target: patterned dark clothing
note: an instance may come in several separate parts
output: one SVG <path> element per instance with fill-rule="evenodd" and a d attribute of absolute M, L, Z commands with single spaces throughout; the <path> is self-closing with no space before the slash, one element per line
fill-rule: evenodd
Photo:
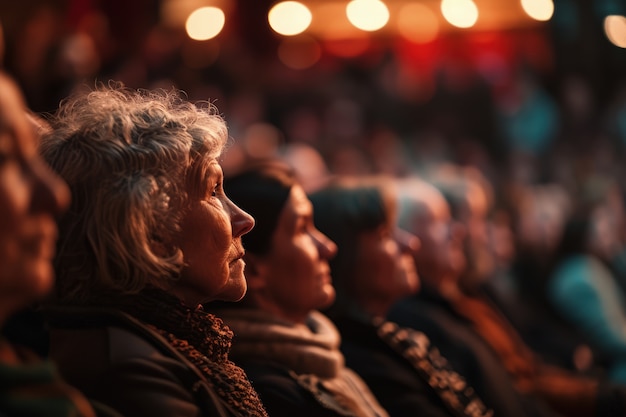
<path fill-rule="evenodd" d="M 390 346 L 410 362 L 421 377 L 428 381 L 429 386 L 437 393 L 449 409 L 457 416 L 480 417 L 489 417 L 493 415 L 493 411 L 487 408 L 477 395 L 472 387 L 468 385 L 464 378 L 452 369 L 446 358 L 441 355 L 437 348 L 431 346 L 428 338 L 424 333 L 407 328 L 402 328 L 394 323 L 387 321 L 381 321 L 377 323 L 377 334 Z"/>
<path fill-rule="evenodd" d="M 457 372 L 462 375 L 488 407 L 494 410 L 494 416 L 519 417 L 546 417 L 555 415 L 542 400 L 530 395 L 523 395 L 516 390 L 514 383 L 503 364 L 490 347 L 468 324 L 466 320 L 458 315 L 440 295 L 424 286 L 417 295 L 406 298 L 395 305 L 388 315 L 388 319 L 404 327 L 415 329 L 427 334 L 432 344 L 435 345 Z"/>
<path fill-rule="evenodd" d="M 201 370 L 216 393 L 235 409 L 240 411 L 242 416 L 266 416 L 266 413 L 257 395 L 246 376 L 244 371 L 228 359 L 233 333 L 218 317 L 202 310 L 200 306 L 194 310 L 187 307 L 177 298 L 158 289 L 150 288 L 145 290 L 139 295 L 122 297 L 116 296 L 106 302 L 110 306 L 117 308 L 143 321 L 163 336 L 192 363 Z"/>
<path fill-rule="evenodd" d="M 347 364 L 363 378 L 382 404 L 392 417 L 401 417 L 409 415 L 417 415 L 431 417 L 489 416 L 493 414 L 460 375 L 452 370 L 443 356 L 431 345 L 427 336 L 420 332 L 402 328 L 391 322 L 380 319 L 375 320 L 350 318 L 344 316 L 334 319 L 342 335 L 342 348 Z"/>
<path fill-rule="evenodd" d="M 316 311 L 311 312 L 304 323 L 298 324 L 279 318 L 265 311 L 242 308 L 226 308 L 217 312 L 234 331 L 236 335 L 232 353 L 233 358 L 245 369 L 266 406 L 270 416 L 345 417 L 388 417 L 387 413 L 380 405 L 361 378 L 352 370 L 345 366 L 344 358 L 339 349 L 340 336 L 332 322 L 322 314 Z"/>
<path fill-rule="evenodd" d="M 51 328 L 51 356 L 57 361 L 64 376 L 73 384 L 94 398 L 121 411 L 126 415 L 175 416 L 232 416 L 267 417 L 266 412 L 256 392 L 252 387 L 243 370 L 228 359 L 233 334 L 220 318 L 206 312 L 199 306 L 195 309 L 188 308 L 177 298 L 161 290 L 149 288 L 136 295 L 119 295 L 89 300 L 89 306 L 60 306 L 48 308 L 46 312 Z"/>

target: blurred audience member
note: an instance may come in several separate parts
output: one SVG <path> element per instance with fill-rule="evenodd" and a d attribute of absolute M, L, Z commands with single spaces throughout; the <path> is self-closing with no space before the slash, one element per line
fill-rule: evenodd
<path fill-rule="evenodd" d="M 516 255 L 510 267 L 511 286 L 508 297 L 501 296 L 498 305 L 518 331 L 526 343 L 547 362 L 573 370 L 588 372 L 594 365 L 594 353 L 590 348 L 584 336 L 560 316 L 549 303 L 546 288 L 548 277 L 571 205 L 571 200 L 565 188 L 555 182 L 537 185 L 516 184 L 511 186 L 510 197 L 512 225 Z"/>
<path fill-rule="evenodd" d="M 56 217 L 68 208 L 69 194 L 66 186 L 43 162 L 37 153 L 36 127 L 27 116 L 27 110 L 21 93 L 12 79 L 0 72 L 0 327 L 4 325 L 13 314 L 46 296 L 53 286 L 54 276 L 52 261 L 57 233 Z M 102 410 L 97 414 L 80 392 L 61 380 L 53 362 L 42 360 L 30 350 L 13 344 L 0 335 L 0 416 L 20 416 L 91 417 L 109 415 Z"/>
<path fill-rule="evenodd" d="M 463 378 L 453 370 L 424 333 L 402 327 L 384 319 L 391 306 L 400 299 L 413 294 L 420 288 L 412 253 L 419 250 L 419 241 L 415 236 L 396 228 L 396 198 L 393 179 L 383 177 L 368 179 L 340 179 L 310 196 L 314 206 L 315 224 L 338 244 L 337 256 L 329 261 L 338 297 L 328 313 L 338 327 L 342 337 L 341 348 L 345 356 L 347 365 L 362 377 L 391 416 L 489 416 L 494 413 L 487 408 Z"/>
<path fill-rule="evenodd" d="M 309 145 L 302 143 L 291 143 L 282 148 L 280 154 L 281 158 L 287 162 L 292 167 L 299 182 L 307 194 L 315 191 L 324 186 L 331 176 L 325 161 L 319 151 Z"/>
<path fill-rule="evenodd" d="M 489 235 L 489 217 L 493 204 L 493 189 L 485 177 L 475 167 L 465 167 L 449 164 L 442 164 L 430 174 L 431 181 L 442 192 L 450 207 L 452 217 L 465 227 L 465 237 L 463 241 L 463 247 L 465 254 L 465 266 L 458 282 L 462 287 L 473 288 L 481 285 L 492 278 L 496 268 L 496 262 Z"/>
<path fill-rule="evenodd" d="M 614 180 L 607 178 L 594 176 L 582 182 L 577 193 L 576 205 L 566 224 L 558 249 L 555 265 L 547 286 L 547 295 L 554 308 L 572 325 L 583 333 L 592 346 L 601 354 L 606 363 L 610 378 L 626 384 L 626 295 L 611 268 L 613 262 L 625 248 L 622 233 L 624 225 L 624 208 L 620 189 Z"/>
<path fill-rule="evenodd" d="M 422 274 L 429 299 L 421 300 L 429 304 L 431 313 L 445 314 L 461 334 L 467 335 L 466 346 L 453 348 L 461 339 L 449 325 L 442 332 L 446 347 L 457 351 L 448 357 L 472 362 L 481 354 L 488 355 L 490 364 L 495 368 L 504 368 L 508 377 L 500 376 L 499 384 L 508 384 L 518 395 L 531 415 L 542 415 L 595 416 L 622 415 L 626 408 L 626 390 L 594 378 L 587 378 L 544 363 L 524 342 L 512 325 L 508 322 L 498 308 L 479 292 L 474 290 L 477 283 L 466 281 L 461 285 L 462 271 L 457 271 L 456 277 L 450 274 L 443 285 L 442 280 L 429 280 L 427 272 Z M 413 226 L 410 230 L 416 233 L 426 247 L 425 237 L 429 231 L 428 217 L 436 212 L 433 196 L 414 188 L 407 193 L 400 223 Z M 449 216 L 447 203 L 441 199 L 438 204 L 439 210 Z M 395 312 L 408 314 L 413 305 L 409 302 Z M 469 356 L 461 357 L 468 346 L 472 352 Z M 489 378 L 484 368 L 480 368 L 484 378 Z M 420 313 L 424 316 L 428 309 L 422 307 Z M 418 323 L 425 321 L 423 317 L 418 317 Z M 434 318 L 427 318 L 426 322 L 433 322 Z"/>
<path fill-rule="evenodd" d="M 418 294 L 400 301 L 390 310 L 389 319 L 401 325 L 422 331 L 429 336 L 432 342 L 476 391 L 488 407 L 494 409 L 494 415 L 519 416 L 545 415 L 533 409 L 533 405 L 520 396 L 513 386 L 513 382 L 502 364 L 485 343 L 453 309 L 449 301 L 461 294 L 457 282 L 466 265 L 463 247 L 465 228 L 451 216 L 449 207 L 443 196 L 434 186 L 420 179 L 410 178 L 402 181 L 399 185 L 400 202 L 398 219 L 400 227 L 417 235 L 421 242 L 421 247 L 414 257 L 423 286 Z"/>

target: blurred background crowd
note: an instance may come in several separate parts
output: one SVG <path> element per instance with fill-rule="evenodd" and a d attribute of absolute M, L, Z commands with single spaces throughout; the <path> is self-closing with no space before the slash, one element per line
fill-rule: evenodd
<path fill-rule="evenodd" d="M 620 286 L 626 287 L 626 263 L 621 259 L 626 232 L 622 217 L 626 177 L 624 162 L 626 143 L 626 3 L 622 0 L 353 0 L 303 0 L 305 24 L 297 28 L 299 7 L 286 14 L 287 28 L 282 30 L 279 16 L 272 26 L 269 11 L 280 2 L 268 0 L 24 0 L 0 2 L 0 22 L 4 39 L 3 68 L 17 80 L 33 112 L 52 112 L 72 90 L 114 80 L 133 88 L 175 88 L 185 91 L 191 101 L 211 100 L 226 118 L 233 141 L 222 162 L 226 173 L 234 172 L 252 160 L 280 154 L 293 163 L 309 192 L 330 175 L 388 174 L 397 177 L 417 175 L 440 182 L 452 173 L 478 178 L 485 191 L 485 210 L 467 224 L 468 239 L 476 235 L 476 261 L 490 278 L 505 270 L 512 280 L 497 281 L 499 286 L 541 304 L 547 277 L 553 274 L 558 257 L 573 248 L 563 248 L 563 238 L 568 232 L 583 242 L 574 250 L 592 250 L 608 265 Z M 384 19 L 361 30 L 347 12 L 346 5 L 363 6 L 366 16 Z M 568 366 L 583 368 L 590 365 L 582 353 L 566 360 Z M 593 233 L 577 233 L 580 219 L 593 222 Z M 193 11 L 208 11 L 207 19 L 194 28 Z M 529 340 L 537 342 L 532 325 L 528 325 Z"/>
<path fill-rule="evenodd" d="M 53 111 L 63 97 L 78 86 L 116 80 L 134 88 L 174 87 L 185 91 L 191 100 L 213 100 L 229 122 L 232 135 L 248 154 L 269 151 L 264 147 L 303 143 L 318 149 L 332 173 L 386 172 L 401 175 L 444 161 L 479 167 L 498 188 L 509 180 L 531 183 L 554 181 L 569 183 L 574 177 L 597 172 L 623 179 L 619 162 L 626 138 L 624 75 L 625 68 L 626 6 L 621 0 L 455 0 L 446 1 L 470 22 L 455 22 L 443 14 L 440 0 L 360 0 L 367 13 L 388 16 L 379 30 L 359 30 L 349 20 L 345 11 L 348 1 L 310 0 L 300 3 L 308 8 L 310 24 L 293 36 L 281 35 L 268 24 L 268 11 L 279 2 L 235 0 L 28 0 L 2 3 L 0 13 L 5 39 L 4 68 L 14 75 L 25 92 L 29 106 L 36 112 Z M 186 22 L 193 11 L 203 7 L 222 9 L 222 22 L 200 21 L 200 29 L 219 25 L 215 33 L 195 34 Z M 286 19 L 292 23 L 297 16 L 288 10 Z"/>

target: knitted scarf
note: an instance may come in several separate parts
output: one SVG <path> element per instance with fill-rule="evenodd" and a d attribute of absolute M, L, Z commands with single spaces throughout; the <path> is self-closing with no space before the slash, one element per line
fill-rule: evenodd
<path fill-rule="evenodd" d="M 349 415 L 363 417 L 386 417 L 387 415 L 362 379 L 350 369 L 345 367 L 344 358 L 339 349 L 340 336 L 334 324 L 320 312 L 312 311 L 305 324 L 295 324 L 278 318 L 266 312 L 254 309 L 236 308 L 219 310 L 220 315 L 237 336 L 231 353 L 236 361 L 262 361 L 275 364 L 288 369 L 298 384 L 312 393 L 322 406 L 333 409 L 342 415 Z"/>
<path fill-rule="evenodd" d="M 244 371 L 228 359 L 233 333 L 217 316 L 206 312 L 199 306 L 195 309 L 188 308 L 176 297 L 162 290 L 154 288 L 147 288 L 137 295 L 118 295 L 107 297 L 101 297 L 90 302 L 106 307 L 118 309 L 135 317 L 163 336 L 167 341 L 201 371 L 208 383 L 222 399 L 242 416 L 259 417 L 267 417 L 267 414 L 256 392 L 251 385 Z"/>

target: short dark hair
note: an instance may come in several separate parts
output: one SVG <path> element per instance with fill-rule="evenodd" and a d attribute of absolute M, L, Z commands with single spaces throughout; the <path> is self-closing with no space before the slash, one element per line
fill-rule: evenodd
<path fill-rule="evenodd" d="M 297 181 L 295 174 L 291 167 L 282 161 L 275 159 L 266 159 L 257 162 L 238 173 L 224 179 L 224 189 L 229 198 L 242 209 L 254 217 L 255 221 L 255 226 L 253 230 L 242 237 L 243 247 L 249 252 L 261 256 L 269 253 L 272 236 L 277 226 L 281 212 L 287 200 L 292 187 Z"/>

